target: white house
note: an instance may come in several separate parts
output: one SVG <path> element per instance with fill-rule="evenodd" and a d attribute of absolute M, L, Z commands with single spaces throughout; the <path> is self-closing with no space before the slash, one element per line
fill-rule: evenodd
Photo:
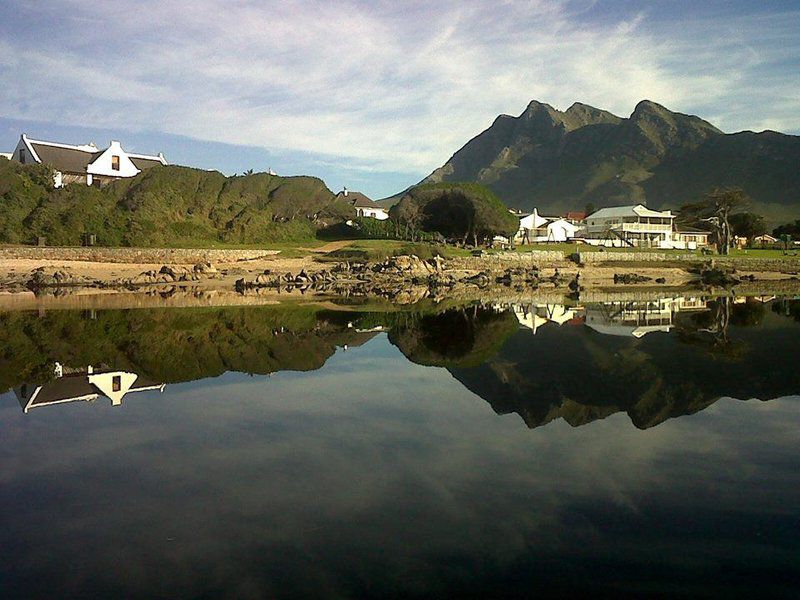
<path fill-rule="evenodd" d="M 641 204 L 630 206 L 622 206 L 602 208 L 586 218 L 586 243 L 613 247 L 632 246 L 642 246 L 666 249 L 676 249 L 693 250 L 708 245 L 710 232 L 685 227 L 676 228 L 674 215 L 669 211 L 658 211 L 649 209 Z"/>
<path fill-rule="evenodd" d="M 136 374 L 122 371 L 106 371 L 96 372 L 91 367 L 68 374 L 63 374 L 63 367 L 56 363 L 56 377 L 51 381 L 38 385 L 22 385 L 14 390 L 18 400 L 25 413 L 33 408 L 80 401 L 92 401 L 102 397 L 108 398 L 114 407 L 120 405 L 124 396 L 130 393 L 157 390 L 163 392 L 165 384 L 145 381 Z"/>
<path fill-rule="evenodd" d="M 82 145 L 73 145 L 32 139 L 22 134 L 11 158 L 23 164 L 46 164 L 54 169 L 53 177 L 55 187 L 60 187 L 68 183 L 79 182 L 88 185 L 101 185 L 117 179 L 133 177 L 145 170 L 155 166 L 168 164 L 163 154 L 147 155 L 126 152 L 118 141 L 111 141 L 106 149 L 100 149 L 93 143 Z"/>
<path fill-rule="evenodd" d="M 672 238 L 674 215 L 669 211 L 657 211 L 649 209 L 643 205 L 639 205 L 611 207 L 603 208 L 586 217 L 587 238 L 594 240 L 604 240 L 612 242 L 612 245 L 643 245 L 660 246 L 662 242 L 669 242 Z"/>
<path fill-rule="evenodd" d="M 362 193 L 349 191 L 346 187 L 336 195 L 336 200 L 342 200 L 351 204 L 355 210 L 356 217 L 367 217 L 374 218 L 378 220 L 385 220 L 389 218 L 388 211 L 383 207 L 379 205 Z"/>
<path fill-rule="evenodd" d="M 12 160 L 13 157 L 13 153 L 0 153 L 0 157 L 4 158 L 8 160 Z"/>
<path fill-rule="evenodd" d="M 538 214 L 538 210 L 535 207 L 532 213 L 513 213 L 520 218 L 520 226 L 515 238 L 515 243 L 560 242 L 565 242 L 574 238 L 578 232 L 582 230 L 582 226 L 560 217 L 546 217 Z"/>

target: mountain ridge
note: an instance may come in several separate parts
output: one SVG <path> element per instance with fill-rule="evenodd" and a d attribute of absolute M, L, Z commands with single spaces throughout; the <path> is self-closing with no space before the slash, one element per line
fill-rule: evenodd
<path fill-rule="evenodd" d="M 753 200 L 752 210 L 761 211 L 772 223 L 800 216 L 800 137 L 772 131 L 726 133 L 700 117 L 673 111 L 651 100 L 640 100 L 628 118 L 576 101 L 565 112 L 533 99 L 519 116 L 499 115 L 488 128 L 474 137 L 419 183 L 467 181 L 486 184 L 511 207 L 557 213 L 581 209 L 589 203 L 597 207 L 642 202 L 653 208 L 677 208 L 684 203 L 696 201 L 712 187 L 741 187 Z"/>

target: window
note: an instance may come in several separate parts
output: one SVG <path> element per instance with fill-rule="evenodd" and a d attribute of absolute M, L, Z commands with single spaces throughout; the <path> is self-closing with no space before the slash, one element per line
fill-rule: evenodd
<path fill-rule="evenodd" d="M 26 158 L 25 151 L 26 150 L 21 148 L 19 151 L 19 161 L 22 165 L 26 163 Z"/>
<path fill-rule="evenodd" d="M 121 390 L 121 376 L 113 376 L 112 381 L 112 391 L 117 392 Z"/>
<path fill-rule="evenodd" d="M 111 164 L 112 170 L 119 171 L 120 169 L 120 157 L 117 155 L 112 155 L 111 160 Z"/>

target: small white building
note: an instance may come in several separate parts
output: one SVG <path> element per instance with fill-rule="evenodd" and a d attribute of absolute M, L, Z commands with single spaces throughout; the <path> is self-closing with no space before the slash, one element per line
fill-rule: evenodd
<path fill-rule="evenodd" d="M 341 200 L 349 203 L 354 209 L 357 217 L 367 217 L 379 220 L 385 220 L 389 218 L 388 211 L 362 193 L 349 191 L 346 187 L 336 195 L 336 200 Z"/>
<path fill-rule="evenodd" d="M 10 161 L 13 157 L 13 153 L 0 153 L 0 158 L 4 158 Z"/>
<path fill-rule="evenodd" d="M 519 229 L 513 240 L 517 243 L 566 242 L 575 238 L 578 232 L 582 231 L 582 226 L 560 217 L 546 217 L 538 214 L 538 210 L 535 207 L 532 213 L 513 213 L 521 219 Z"/>
<path fill-rule="evenodd" d="M 134 177 L 143 171 L 155 166 L 168 164 L 163 154 L 153 155 L 138 154 L 126 152 L 118 141 L 111 141 L 106 149 L 100 149 L 93 143 L 82 145 L 73 145 L 32 139 L 22 134 L 11 158 L 23 164 L 44 164 L 53 167 L 54 187 L 61 187 L 67 183 L 79 182 L 88 185 L 101 185 L 117 179 Z"/>

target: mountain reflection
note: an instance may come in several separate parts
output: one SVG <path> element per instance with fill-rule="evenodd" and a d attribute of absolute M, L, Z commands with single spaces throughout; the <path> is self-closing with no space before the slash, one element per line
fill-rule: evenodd
<path fill-rule="evenodd" d="M 444 366 L 466 387 L 487 401 L 498 414 L 517 413 L 530 428 L 561 418 L 576 427 L 618 412 L 626 412 L 636 427 L 648 429 L 668 419 L 701 411 L 723 396 L 769 399 L 800 392 L 800 374 L 794 363 L 800 346 L 796 327 L 778 314 L 795 314 L 797 301 L 784 300 L 782 305 L 770 298 L 724 298 L 707 301 L 701 298 L 674 298 L 572 306 L 533 304 L 459 312 L 461 318 L 474 321 L 457 333 L 463 341 L 449 358 L 434 333 L 455 317 L 447 314 L 422 318 L 404 326 L 402 334 L 390 334 L 390 339 L 414 362 Z M 514 316 L 518 326 L 512 328 L 490 324 L 506 323 Z M 472 340 L 472 347 L 464 347 L 464 340 Z M 771 315 L 765 305 L 774 303 Z"/>
<path fill-rule="evenodd" d="M 325 310 L 309 305 L 253 308 L 103 311 L 87 313 L 71 311 L 0 313 L 0 390 L 13 389 L 23 410 L 58 404 L 104 398 L 119 406 L 126 394 L 149 390 L 162 390 L 168 384 L 215 377 L 229 371 L 264 375 L 286 370 L 305 371 L 322 368 L 338 348 L 357 347 L 385 331 L 389 340 L 413 363 L 446 368 L 459 382 L 489 403 L 498 414 L 517 413 L 530 428 L 562 418 L 575 427 L 618 412 L 626 412 L 636 427 L 647 429 L 671 418 L 700 411 L 724 396 L 767 399 L 800 392 L 800 375 L 795 366 L 800 318 L 800 300 L 768 298 L 720 298 L 682 297 L 585 304 L 551 304 L 473 305 L 442 310 L 378 313 Z"/>

